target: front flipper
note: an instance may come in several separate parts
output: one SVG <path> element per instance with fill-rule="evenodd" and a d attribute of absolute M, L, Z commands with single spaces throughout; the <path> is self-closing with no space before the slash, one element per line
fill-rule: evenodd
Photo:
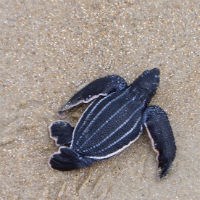
<path fill-rule="evenodd" d="M 165 177 L 175 157 L 176 152 L 176 148 L 175 141 L 172 130 L 166 112 L 159 107 L 157 106 L 151 106 L 146 109 L 146 110 L 144 114 L 144 126 L 146 129 L 150 139 L 151 139 L 153 149 L 157 154 L 157 159 L 159 163 L 158 166 L 161 170 L 160 174 L 160 178 Z"/>
<path fill-rule="evenodd" d="M 82 103 L 88 103 L 97 98 L 100 96 L 105 96 L 110 93 L 116 91 L 125 89 L 127 87 L 127 83 L 126 82 L 122 77 L 115 75 L 111 75 L 101 78 L 98 79 L 90 83 L 75 94 L 67 103 L 63 105 L 59 111 L 59 114 L 61 114 L 67 110 L 68 110 Z"/>
<path fill-rule="evenodd" d="M 55 140 L 56 145 L 59 146 L 69 146 L 71 143 L 72 137 L 72 133 L 74 129 L 70 124 L 64 121 L 60 120 L 58 121 L 56 121 L 52 123 L 49 127 L 50 137 L 54 140 Z"/>

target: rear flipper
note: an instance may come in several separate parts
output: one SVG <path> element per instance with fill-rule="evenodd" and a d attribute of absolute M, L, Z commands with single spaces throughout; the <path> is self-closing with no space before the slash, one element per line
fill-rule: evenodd
<path fill-rule="evenodd" d="M 49 165 L 54 169 L 56 169 L 62 171 L 68 171 L 72 170 L 86 167 L 90 165 L 94 162 L 92 159 L 88 158 L 84 158 L 82 157 L 77 153 L 71 149 L 66 147 L 60 147 L 59 152 L 53 154 L 49 161 Z"/>
<path fill-rule="evenodd" d="M 58 121 L 56 121 L 52 123 L 49 127 L 50 137 L 55 140 L 56 145 L 59 146 L 69 146 L 71 143 L 72 137 L 72 133 L 74 129 L 70 124 L 64 121 L 60 120 Z"/>
<path fill-rule="evenodd" d="M 67 110 L 68 110 L 80 104 L 84 103 L 88 103 L 97 98 L 101 96 L 105 96 L 108 95 L 108 94 L 116 91 L 125 89 L 127 87 L 127 83 L 126 82 L 122 77 L 115 75 L 111 75 L 101 78 L 98 79 L 90 83 L 83 88 L 74 95 L 67 103 L 62 106 L 58 113 L 61 114 Z"/>
<path fill-rule="evenodd" d="M 175 157 L 176 152 L 176 148 L 175 141 L 172 130 L 166 112 L 159 107 L 157 106 L 151 106 L 146 109 L 146 110 L 144 114 L 144 126 L 146 129 L 150 139 L 151 139 L 153 150 L 157 153 L 158 167 L 161 169 L 160 174 L 160 178 L 161 178 L 167 175 L 169 169 Z"/>

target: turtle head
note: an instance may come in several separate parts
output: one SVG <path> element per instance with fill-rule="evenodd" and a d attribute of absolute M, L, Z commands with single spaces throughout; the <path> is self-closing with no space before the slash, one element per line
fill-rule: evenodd
<path fill-rule="evenodd" d="M 145 90 L 145 91 L 151 98 L 155 93 L 159 84 L 160 78 L 159 79 L 160 71 L 158 68 L 152 68 L 154 69 L 144 71 L 133 83 L 133 85 L 139 87 L 141 89 Z"/>

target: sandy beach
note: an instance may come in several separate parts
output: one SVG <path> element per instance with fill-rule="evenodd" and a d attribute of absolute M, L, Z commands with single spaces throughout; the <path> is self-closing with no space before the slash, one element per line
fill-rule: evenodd
<path fill-rule="evenodd" d="M 200 60 L 200 4 L 199 0 L 183 1 L 179 0 L 171 1 L 160 0 L 126 1 L 91 1 L 87 0 L 73 1 L 53 0 L 49 1 L 15 0 L 1 0 L 0 5 L 0 126 L 0 200 L 116 200 L 195 200 L 200 199 Z M 97 163 L 88 168 L 69 172 L 62 172 L 51 169 L 48 165 L 48 159 L 57 148 L 49 136 L 48 127 L 51 122 L 59 119 L 57 111 L 71 96 L 85 85 L 95 79 L 110 74 L 117 74 L 123 77 L 130 83 L 145 70 L 157 67 L 161 70 L 160 86 L 151 103 L 161 106 L 168 114 L 176 141 L 177 153 L 174 163 L 166 178 L 159 181 L 156 157 L 147 134 L 143 134 L 137 142 L 132 145 L 121 154 L 106 161 Z M 86 106 L 83 106 L 67 114 L 66 119 L 74 125 L 80 117 Z"/>

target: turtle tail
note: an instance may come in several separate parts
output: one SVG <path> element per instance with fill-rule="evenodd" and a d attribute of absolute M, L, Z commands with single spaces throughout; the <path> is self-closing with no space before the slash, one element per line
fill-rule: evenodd
<path fill-rule="evenodd" d="M 91 159 L 82 157 L 82 156 L 77 153 L 73 150 L 67 147 L 60 147 L 59 152 L 54 153 L 51 157 L 49 161 L 49 165 L 54 169 L 56 169 L 62 171 L 68 171 L 72 170 L 86 167 L 92 164 L 93 161 Z"/>

